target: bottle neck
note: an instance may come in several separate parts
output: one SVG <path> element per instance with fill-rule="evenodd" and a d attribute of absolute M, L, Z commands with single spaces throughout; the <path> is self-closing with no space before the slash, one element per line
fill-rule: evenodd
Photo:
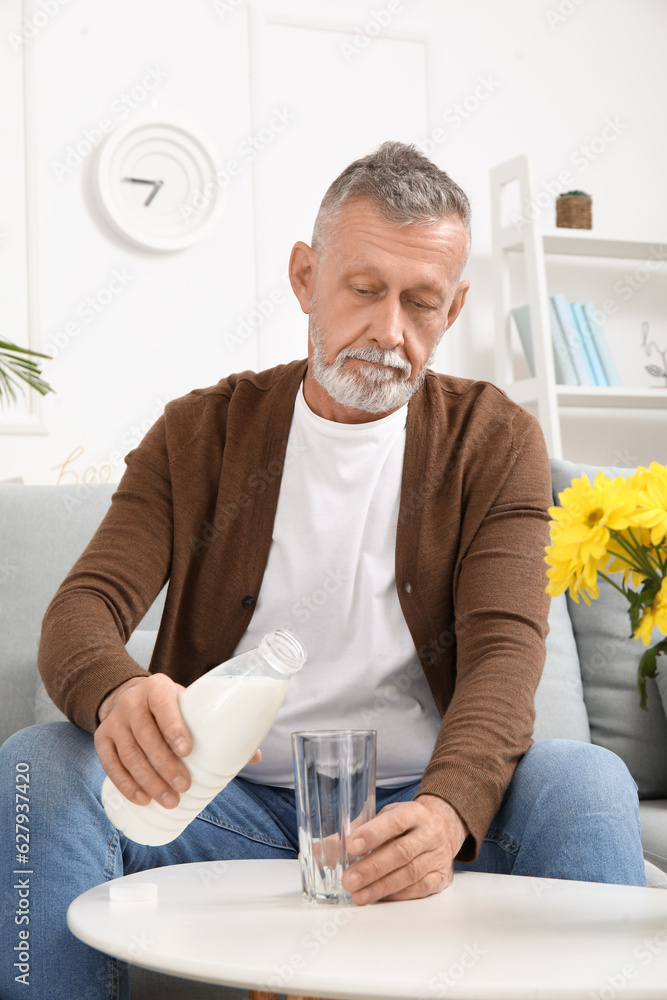
<path fill-rule="evenodd" d="M 260 642 L 258 648 L 259 653 L 270 667 L 280 675 L 288 677 L 299 671 L 305 662 L 307 656 L 306 651 L 299 639 L 288 630 L 278 629 L 264 636 Z"/>
<path fill-rule="evenodd" d="M 298 638 L 286 630 L 279 629 L 264 636 L 256 648 L 248 650 L 213 668 L 208 672 L 208 676 L 268 676 L 280 679 L 286 679 L 299 671 L 305 662 L 307 654 Z"/>

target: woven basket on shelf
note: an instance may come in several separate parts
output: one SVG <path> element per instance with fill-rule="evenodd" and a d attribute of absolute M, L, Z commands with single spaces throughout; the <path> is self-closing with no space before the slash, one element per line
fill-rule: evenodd
<path fill-rule="evenodd" d="M 592 197 L 584 194 L 574 194 L 569 193 L 559 196 L 556 200 L 556 226 L 563 228 L 592 229 Z"/>

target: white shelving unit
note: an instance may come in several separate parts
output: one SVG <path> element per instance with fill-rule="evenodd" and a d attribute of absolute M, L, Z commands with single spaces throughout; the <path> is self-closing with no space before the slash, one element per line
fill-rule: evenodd
<path fill-rule="evenodd" d="M 667 393 L 657 393 L 645 388 L 572 386 L 556 384 L 549 319 L 545 256 L 549 254 L 589 257 L 646 260 L 667 258 L 667 243 L 657 242 L 603 239 L 589 231 L 564 229 L 551 234 L 544 234 L 538 230 L 536 220 L 522 220 L 522 225 L 506 224 L 503 215 L 503 189 L 510 183 L 518 182 L 521 206 L 535 203 L 535 185 L 531 160 L 523 154 L 492 168 L 490 172 L 491 196 L 496 360 L 496 382 L 511 398 L 522 405 L 536 403 L 539 421 L 544 433 L 549 453 L 552 457 L 562 457 L 560 411 L 562 407 L 667 409 Z M 512 306 L 510 280 L 510 253 L 523 253 L 529 306 L 535 369 L 535 377 L 514 379 L 511 340 L 510 310 Z"/>

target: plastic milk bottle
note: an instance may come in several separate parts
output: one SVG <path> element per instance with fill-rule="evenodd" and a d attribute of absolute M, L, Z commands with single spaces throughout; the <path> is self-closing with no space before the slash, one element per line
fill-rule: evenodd
<path fill-rule="evenodd" d="M 297 638 L 288 631 L 278 630 L 265 635 L 257 647 L 239 655 L 209 671 L 186 688 L 179 696 L 179 708 L 192 737 L 193 751 L 182 760 L 191 774 L 191 784 L 175 808 L 167 809 L 153 799 L 146 805 L 135 804 L 120 793 L 107 775 L 102 786 L 102 802 L 108 818 L 126 836 L 140 844 L 155 846 L 168 843 L 176 838 L 246 764 L 264 740 L 284 699 L 290 677 L 301 669 L 306 659 L 306 652 Z"/>

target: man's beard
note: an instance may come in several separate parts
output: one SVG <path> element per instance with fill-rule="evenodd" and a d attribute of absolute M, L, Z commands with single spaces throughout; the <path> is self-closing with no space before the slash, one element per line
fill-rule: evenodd
<path fill-rule="evenodd" d="M 313 301 L 309 316 L 309 334 L 313 350 L 312 361 L 312 375 L 336 403 L 343 406 L 371 413 L 387 413 L 406 404 L 423 384 L 427 369 L 434 360 L 437 346 L 416 378 L 410 382 L 411 364 L 396 353 L 372 346 L 360 349 L 342 349 L 332 364 L 327 363 L 325 351 L 325 332 L 317 321 Z M 347 357 L 376 363 L 372 365 L 345 366 Z"/>

